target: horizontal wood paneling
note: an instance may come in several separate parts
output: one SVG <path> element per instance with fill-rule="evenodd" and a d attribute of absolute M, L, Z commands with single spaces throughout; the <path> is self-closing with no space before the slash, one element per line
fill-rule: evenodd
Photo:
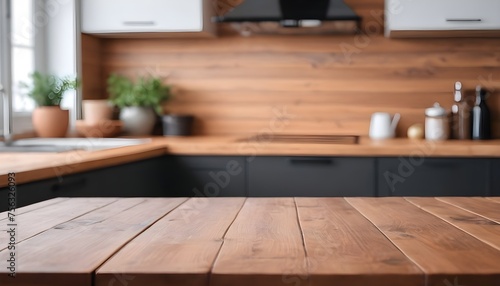
<path fill-rule="evenodd" d="M 81 38 L 82 44 L 82 87 L 83 99 L 100 99 L 106 97 L 105 90 L 103 84 L 103 79 L 101 61 L 102 63 L 101 48 L 101 40 L 97 38 L 84 34 L 83 33 Z"/>
<path fill-rule="evenodd" d="M 453 102 L 453 85 L 456 80 L 462 81 L 473 103 L 475 85 L 481 84 L 491 89 L 500 90 L 500 39 L 491 38 L 413 39 L 390 39 L 368 31 L 358 35 L 256 35 L 249 37 L 233 35 L 223 35 L 214 39 L 104 39 L 100 41 L 100 54 L 92 60 L 84 60 L 89 68 L 96 67 L 90 64 L 100 60 L 100 71 L 88 72 L 101 80 L 99 89 L 92 80 L 92 91 L 105 95 L 105 77 L 114 72 L 135 76 L 152 72 L 168 77 L 167 81 L 175 87 L 176 98 L 165 105 L 165 111 L 175 113 L 191 113 L 197 116 L 196 133 L 209 135 L 253 133 L 267 127 L 276 116 L 272 110 L 276 107 L 285 108 L 295 116 L 281 132 L 363 134 L 367 134 L 371 113 L 378 111 L 399 112 L 403 114 L 398 133 L 402 137 L 410 125 L 424 122 L 424 109 L 437 101 L 449 109 Z M 347 3 L 362 15 L 381 13 L 383 9 L 383 1 L 349 0 Z M 500 136 L 500 94 L 496 93 L 488 99 L 492 113 L 495 138 Z M 92 48 L 96 44 L 91 41 L 83 41 Z M 370 19 L 365 17 L 364 26 L 369 25 Z M 86 99 L 91 88 L 84 89 Z"/>

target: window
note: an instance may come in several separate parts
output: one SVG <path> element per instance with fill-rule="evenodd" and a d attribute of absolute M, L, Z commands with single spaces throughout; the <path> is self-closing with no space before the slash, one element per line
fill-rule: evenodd
<path fill-rule="evenodd" d="M 34 0 L 16 0 L 11 2 L 11 57 L 12 61 L 11 65 L 12 73 L 12 108 L 13 112 L 30 112 L 35 108 L 35 104 L 32 99 L 27 96 L 20 88 L 20 82 L 30 83 L 29 75 L 36 70 L 35 63 L 35 53 L 36 49 L 35 40 L 35 35 L 36 31 L 33 23 L 34 7 L 33 8 Z"/>
<path fill-rule="evenodd" d="M 42 23 L 38 23 L 35 15 L 41 9 L 43 9 L 45 1 L 35 0 L 0 0 L 0 28 L 3 30 L 0 34 L 0 50 L 2 57 L 0 61 L 0 81 L 4 86 L 6 92 L 10 100 L 10 110 L 12 110 L 11 131 L 16 134 L 26 132 L 32 130 L 31 117 L 31 113 L 35 107 L 35 103 L 25 94 L 26 91 L 20 89 L 20 82 L 31 83 L 29 75 L 36 70 L 44 71 L 43 41 L 45 30 Z M 5 116 L 2 108 L 0 119 L 1 126 L 3 127 L 3 119 Z"/>
<path fill-rule="evenodd" d="M 31 83 L 30 74 L 36 71 L 47 72 L 62 76 L 77 74 L 77 48 L 79 29 L 77 16 L 80 12 L 77 8 L 79 1 L 73 0 L 52 0 L 48 1 L 36 0 L 0 0 L 0 83 L 4 85 L 7 94 L 10 100 L 12 112 L 12 132 L 16 134 L 32 131 L 31 114 L 35 107 L 35 103 L 26 94 L 26 90 L 20 89 L 20 82 Z M 72 110 L 72 119 L 77 120 L 79 107 L 78 94 L 68 94 L 62 102 L 62 107 Z M 0 129 L 2 129 L 3 109 L 0 109 Z"/>

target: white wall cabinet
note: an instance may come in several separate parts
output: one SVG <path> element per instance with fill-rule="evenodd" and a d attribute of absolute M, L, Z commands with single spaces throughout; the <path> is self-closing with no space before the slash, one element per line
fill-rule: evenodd
<path fill-rule="evenodd" d="M 81 10 L 82 32 L 92 34 L 111 34 L 132 33 L 136 34 L 147 33 L 195 33 L 204 32 L 213 33 L 214 26 L 211 22 L 213 8 L 210 4 L 210 0 L 81 0 Z"/>
<path fill-rule="evenodd" d="M 386 32 L 386 36 L 393 36 L 405 31 L 451 31 L 465 31 L 470 33 L 472 31 L 496 31 L 500 30 L 500 0 L 386 0 L 385 5 L 385 13 L 386 21 L 385 26 Z"/>

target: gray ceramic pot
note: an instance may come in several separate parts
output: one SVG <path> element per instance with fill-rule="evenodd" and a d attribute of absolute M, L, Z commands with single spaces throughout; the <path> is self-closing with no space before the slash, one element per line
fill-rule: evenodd
<path fill-rule="evenodd" d="M 132 106 L 130 107 L 126 107 L 121 109 L 120 115 L 120 119 L 123 123 L 124 132 L 128 135 L 138 136 L 151 135 L 156 119 L 156 115 L 153 109 L 149 107 L 142 107 Z"/>

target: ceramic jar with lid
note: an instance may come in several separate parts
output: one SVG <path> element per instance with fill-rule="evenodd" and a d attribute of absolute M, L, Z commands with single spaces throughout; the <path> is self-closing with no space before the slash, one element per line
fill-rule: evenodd
<path fill-rule="evenodd" d="M 427 108 L 425 111 L 426 118 L 425 119 L 425 138 L 428 140 L 447 140 L 449 137 L 449 125 L 448 114 L 446 110 L 442 107 L 441 107 L 439 103 L 435 103 L 433 107 Z"/>

